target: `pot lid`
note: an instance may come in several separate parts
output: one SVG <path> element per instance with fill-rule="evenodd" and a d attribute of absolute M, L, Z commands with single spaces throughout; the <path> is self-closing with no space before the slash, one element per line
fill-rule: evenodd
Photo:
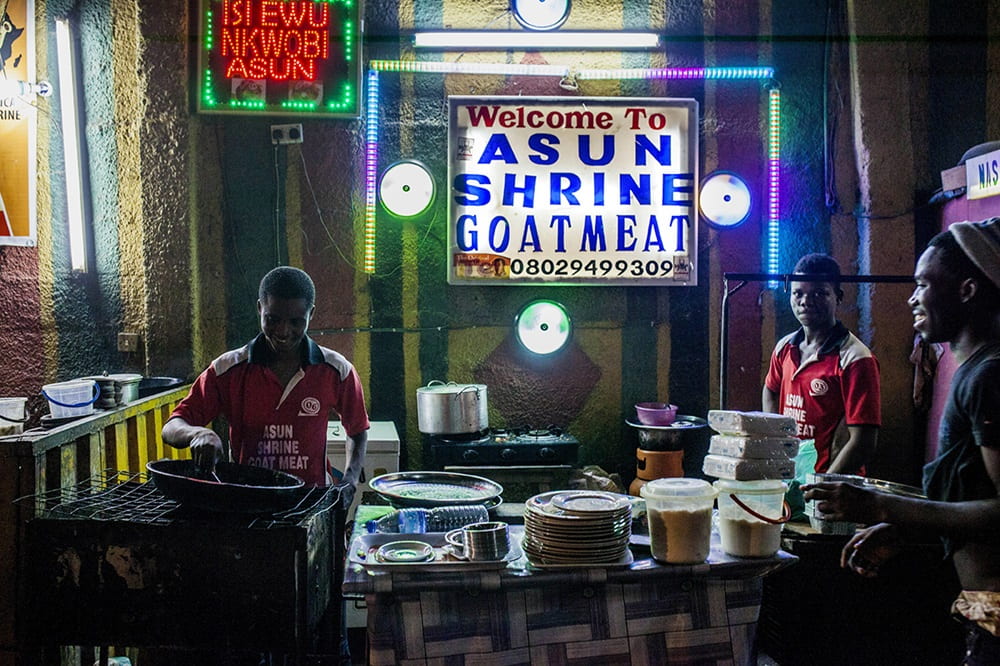
<path fill-rule="evenodd" d="M 417 389 L 417 393 L 444 394 L 449 395 L 472 391 L 478 392 L 486 390 L 487 386 L 484 384 L 461 384 L 453 382 L 436 384 L 432 382 L 427 385 Z"/>
<path fill-rule="evenodd" d="M 691 478 L 677 477 L 675 478 L 663 478 L 650 481 L 643 486 L 640 492 L 643 497 L 663 498 L 676 497 L 689 497 L 693 498 L 704 497 L 714 497 L 719 493 L 708 481 Z"/>

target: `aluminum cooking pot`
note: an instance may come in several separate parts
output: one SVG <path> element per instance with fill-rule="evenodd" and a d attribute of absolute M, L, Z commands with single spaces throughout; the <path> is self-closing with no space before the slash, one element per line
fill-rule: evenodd
<path fill-rule="evenodd" d="M 435 379 L 426 386 L 417 389 L 417 407 L 418 429 L 421 433 L 447 435 L 475 433 L 488 428 L 487 386 L 483 384 L 459 384 L 452 382 L 445 383 Z"/>

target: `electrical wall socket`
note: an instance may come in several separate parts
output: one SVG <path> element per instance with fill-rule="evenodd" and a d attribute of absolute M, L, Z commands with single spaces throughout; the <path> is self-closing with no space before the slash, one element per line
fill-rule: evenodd
<path fill-rule="evenodd" d="M 123 332 L 119 332 L 117 342 L 118 352 L 133 353 L 138 351 L 139 343 L 139 333 Z"/>
<path fill-rule="evenodd" d="M 280 125 L 270 125 L 272 145 L 295 144 L 299 144 L 303 142 L 303 133 L 301 124 L 284 124 Z"/>

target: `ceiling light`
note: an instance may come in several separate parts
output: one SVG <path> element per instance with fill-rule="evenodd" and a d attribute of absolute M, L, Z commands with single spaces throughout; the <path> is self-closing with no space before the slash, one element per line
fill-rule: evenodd
<path fill-rule="evenodd" d="M 531 30 L 554 30 L 563 24 L 568 17 L 570 10 L 570 0 L 511 0 L 511 10 L 516 20 L 525 28 Z"/>
<path fill-rule="evenodd" d="M 659 35 L 655 33 L 625 32 L 615 31 L 571 32 L 475 31 L 447 31 L 419 32 L 414 34 L 414 46 L 420 48 L 446 50 L 501 50 L 508 49 L 541 50 L 569 49 L 580 50 L 622 50 L 655 49 L 659 43 Z"/>

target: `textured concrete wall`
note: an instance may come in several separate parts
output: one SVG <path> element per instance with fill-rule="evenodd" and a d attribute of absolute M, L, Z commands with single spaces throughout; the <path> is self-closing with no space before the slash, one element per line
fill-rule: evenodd
<path fill-rule="evenodd" d="M 404 460 L 420 465 L 414 389 L 433 379 L 489 382 L 493 423 L 563 424 L 582 439 L 585 459 L 628 474 L 636 439 L 624 421 L 636 399 L 669 398 L 686 413 L 702 415 L 719 401 L 721 273 L 763 271 L 761 208 L 743 228 L 723 233 L 702 225 L 698 288 L 449 287 L 445 282 L 447 197 L 441 193 L 426 217 L 401 223 L 378 210 L 377 273 L 361 273 L 365 120 L 303 120 L 305 143 L 274 150 L 268 132 L 272 118 L 194 114 L 190 98 L 197 17 L 190 2 L 37 0 L 39 76 L 55 80 L 53 19 L 70 14 L 80 27 L 94 238 L 93 272 L 82 276 L 69 271 L 57 95 L 43 103 L 39 156 L 39 243 L 36 249 L 0 247 L 1 383 L 9 394 L 34 394 L 42 382 L 120 369 L 189 377 L 224 349 L 243 343 L 258 330 L 254 304 L 259 277 L 278 262 L 301 265 L 315 277 L 319 293 L 313 329 L 318 340 L 347 354 L 363 374 L 373 418 L 395 420 L 407 443 Z M 938 171 L 955 163 L 955 148 L 982 142 L 995 119 L 986 102 L 997 94 L 988 2 L 973 2 L 982 19 L 968 27 L 962 59 L 968 72 L 950 70 L 931 36 L 943 24 L 954 35 L 958 20 L 930 3 L 862 3 L 832 10 L 788 0 L 733 3 L 614 1 L 575 3 L 565 29 L 653 29 L 664 35 L 664 48 L 650 53 L 488 52 L 414 54 L 407 35 L 415 28 L 517 28 L 504 0 L 416 0 L 367 2 L 365 58 L 547 63 L 577 68 L 773 65 L 782 94 L 782 241 L 779 270 L 787 271 L 804 251 L 831 250 L 849 272 L 909 273 L 923 222 L 914 210 L 934 187 Z M 446 97 L 451 94 L 671 96 L 696 98 L 701 110 L 701 173 L 728 168 L 763 183 L 766 115 L 762 85 L 718 81 L 591 81 L 572 92 L 543 77 L 382 74 L 380 169 L 409 156 L 427 162 L 445 190 Z M 859 330 L 883 360 L 891 412 L 885 441 L 913 442 L 909 413 L 908 318 L 893 287 L 850 291 L 844 321 Z M 775 338 L 794 326 L 784 294 L 753 284 L 732 297 L 728 407 L 748 409 L 757 405 L 763 363 Z M 511 342 L 512 319 L 523 303 L 542 296 L 565 303 L 576 327 L 568 354 L 543 365 L 529 363 Z M 906 476 L 908 444 L 887 448 L 886 475 Z M 139 332 L 140 352 L 122 355 L 115 346 L 118 331 Z M 945 91 L 953 80 L 969 104 L 957 108 Z"/>

